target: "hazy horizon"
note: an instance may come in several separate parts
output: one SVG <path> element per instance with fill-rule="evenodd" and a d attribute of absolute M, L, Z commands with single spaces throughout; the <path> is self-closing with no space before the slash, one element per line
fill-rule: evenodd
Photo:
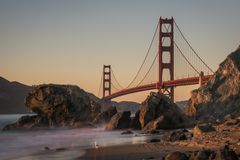
<path fill-rule="evenodd" d="M 240 41 L 237 35 L 240 35 L 239 9 L 240 1 L 235 0 L 223 1 L 225 0 L 199 1 L 182 0 L 180 4 L 178 0 L 168 1 L 160 1 L 154 0 L 150 1 L 138 0 L 126 1 L 128 0 L 116 1 L 104 0 L 100 1 L 94 0 L 71 1 L 55 0 L 51 1 L 43 0 L 39 1 L 21 0 L 10 1 L 0 0 L 0 50 L 1 76 L 11 81 L 17 81 L 29 85 L 33 85 L 45 83 L 70 84 L 74 84 L 79 86 L 87 91 L 97 95 L 101 77 L 103 64 L 111 64 L 120 83 L 126 86 L 134 76 L 142 62 L 152 37 L 155 28 L 160 16 L 168 18 L 173 16 L 194 48 L 205 62 L 215 71 L 218 67 L 218 64 L 225 59 L 228 54 L 236 49 L 239 45 Z M 177 88 L 175 99 L 177 101 L 189 98 L 189 91 L 198 86 L 190 86 Z M 142 101 L 150 91 L 148 91 L 118 98 L 113 100 Z"/>

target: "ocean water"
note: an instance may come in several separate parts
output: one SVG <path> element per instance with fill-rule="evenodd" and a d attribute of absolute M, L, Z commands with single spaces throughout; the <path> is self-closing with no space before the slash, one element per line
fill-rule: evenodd
<path fill-rule="evenodd" d="M 134 134 L 126 135 L 121 135 L 121 131 L 104 131 L 104 128 L 92 128 L 70 129 L 41 130 L 33 131 L 4 131 L 0 131 L 0 160 L 19 160 L 42 159 L 54 159 L 59 160 L 64 159 L 75 159 L 81 157 L 85 153 L 85 149 L 94 147 L 94 143 L 100 146 L 108 146 L 128 144 L 146 143 L 148 141 L 153 138 L 160 138 L 160 135 L 151 136 L 142 134 L 139 132 L 135 132 Z M 0 115 L 0 128 L 4 125 L 15 121 L 23 115 Z M 46 146 L 51 150 L 45 150 Z"/>

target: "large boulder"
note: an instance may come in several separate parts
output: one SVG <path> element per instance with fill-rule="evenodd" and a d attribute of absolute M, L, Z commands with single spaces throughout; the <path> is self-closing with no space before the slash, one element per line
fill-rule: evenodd
<path fill-rule="evenodd" d="M 123 111 L 125 112 L 115 114 L 111 119 L 109 123 L 107 124 L 105 129 L 108 130 L 124 129 L 126 129 L 130 127 L 131 117 L 130 119 L 131 112 L 129 111 Z"/>
<path fill-rule="evenodd" d="M 216 131 L 216 129 L 210 124 L 198 124 L 198 125 L 194 127 L 193 131 L 193 135 L 194 137 L 198 137 L 203 135 L 203 133 L 212 132 Z"/>
<path fill-rule="evenodd" d="M 109 122 L 113 115 L 115 115 L 117 112 L 117 110 L 115 106 L 113 107 L 107 108 L 109 109 L 100 113 L 94 118 L 93 123 L 96 124 L 104 124 Z"/>
<path fill-rule="evenodd" d="M 27 96 L 25 100 L 25 104 L 27 108 L 28 108 L 37 114 L 37 116 L 28 117 L 24 117 L 14 124 L 7 128 L 21 128 L 21 127 L 26 129 L 31 128 L 35 128 L 39 126 L 50 127 L 78 127 L 86 124 L 86 122 L 91 122 L 98 113 L 100 113 L 101 108 L 98 103 L 89 98 L 88 93 L 76 86 L 70 85 L 63 85 L 47 84 L 43 84 L 45 85 L 34 86 L 32 91 Z M 45 121 L 42 124 L 42 118 Z"/>
<path fill-rule="evenodd" d="M 190 140 L 192 139 L 193 135 L 192 133 L 185 129 L 181 130 L 179 130 L 171 132 L 168 138 L 168 140 L 173 142 L 175 141 Z"/>
<path fill-rule="evenodd" d="M 194 118 L 198 120 L 207 121 L 214 121 L 218 119 L 222 120 L 227 114 L 240 115 L 240 57 L 240 47 L 229 55 L 228 55 L 226 59 L 220 64 L 218 70 L 214 74 L 210 80 L 203 86 L 196 90 L 192 91 L 191 99 L 189 100 L 188 104 L 184 110 L 187 115 Z"/>
<path fill-rule="evenodd" d="M 230 149 L 228 145 L 225 145 L 222 149 L 218 150 L 216 154 L 216 159 L 219 160 L 237 160 L 239 159 L 238 156 L 234 150 Z"/>
<path fill-rule="evenodd" d="M 2 129 L 5 130 L 17 130 L 30 129 L 39 128 L 37 129 L 43 128 L 47 128 L 45 127 L 49 126 L 49 121 L 47 117 L 45 117 L 38 115 L 30 116 L 26 115 L 28 116 L 24 116 L 20 118 L 19 119 L 16 123 L 11 124 L 7 125 Z"/>
<path fill-rule="evenodd" d="M 184 153 L 182 153 L 178 151 L 177 151 L 175 152 L 174 152 L 167 154 L 165 158 L 163 159 L 166 160 L 188 160 L 188 156 Z"/>
<path fill-rule="evenodd" d="M 139 119 L 140 110 L 138 110 L 135 114 L 135 115 L 132 119 L 130 124 L 130 128 L 134 129 L 139 130 L 141 129 L 141 125 Z"/>
<path fill-rule="evenodd" d="M 151 92 L 151 93 L 147 98 L 142 104 L 139 115 L 139 119 L 141 126 L 142 130 L 150 121 L 152 125 L 149 124 L 148 129 L 150 129 L 150 126 L 154 127 L 151 129 L 171 129 L 183 127 L 186 123 L 186 118 L 182 113 L 182 112 L 175 103 L 174 103 L 166 96 L 162 94 L 158 93 Z"/>

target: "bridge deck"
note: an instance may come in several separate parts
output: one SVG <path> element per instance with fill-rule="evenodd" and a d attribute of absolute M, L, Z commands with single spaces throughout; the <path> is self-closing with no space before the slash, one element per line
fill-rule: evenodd
<path fill-rule="evenodd" d="M 164 81 L 162 85 L 158 83 L 155 83 L 144 85 L 139 86 L 131 88 L 124 89 L 120 91 L 114 93 L 108 96 L 104 97 L 105 100 L 109 100 L 120 96 L 127 95 L 133 93 L 144 91 L 150 90 L 157 89 L 160 87 L 158 86 L 168 87 L 172 87 L 183 86 L 190 85 L 199 84 L 199 77 L 191 77 L 189 78 L 185 78 L 174 80 Z M 202 79 L 203 83 L 205 83 L 213 76 L 211 75 L 206 75 L 208 76 L 203 76 Z"/>

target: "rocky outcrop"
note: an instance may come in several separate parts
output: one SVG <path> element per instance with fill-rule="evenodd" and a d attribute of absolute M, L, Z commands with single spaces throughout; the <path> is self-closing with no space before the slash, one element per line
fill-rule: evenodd
<path fill-rule="evenodd" d="M 38 115 L 33 115 L 35 116 L 24 116 L 19 119 L 16 123 L 12 124 L 10 124 L 4 127 L 3 130 L 18 130 L 29 129 L 40 128 L 38 129 L 43 128 L 47 128 L 45 127 L 49 126 L 49 121 L 47 117 L 42 116 Z"/>
<path fill-rule="evenodd" d="M 167 155 L 164 159 L 165 160 L 188 160 L 188 156 L 184 153 L 182 153 L 178 151 L 171 153 Z"/>
<path fill-rule="evenodd" d="M 151 93 L 147 98 L 142 104 L 139 115 L 139 119 L 141 126 L 141 128 L 145 130 L 164 129 L 171 129 L 183 127 L 187 123 L 186 118 L 176 104 L 172 102 L 171 101 L 168 97 L 162 94 L 158 93 L 151 92 Z"/>
<path fill-rule="evenodd" d="M 118 112 L 117 111 L 116 107 L 110 107 L 109 109 L 100 113 L 94 118 L 93 123 L 96 124 L 104 124 L 109 122 L 113 115 L 114 115 Z"/>
<path fill-rule="evenodd" d="M 238 160 L 238 156 L 237 156 L 236 152 L 229 148 L 229 146 L 225 145 L 224 147 L 219 149 L 216 151 L 208 149 L 205 149 L 198 151 L 193 152 L 190 156 L 185 153 L 180 152 L 178 151 L 167 154 L 163 159 L 166 160 Z"/>
<path fill-rule="evenodd" d="M 134 129 L 139 130 L 141 129 L 141 125 L 139 119 L 140 110 L 138 110 L 135 114 L 135 115 L 132 119 L 130 124 L 130 128 Z"/>
<path fill-rule="evenodd" d="M 5 129 L 17 128 L 28 129 L 40 127 L 78 127 L 87 123 L 85 122 L 91 122 L 97 114 L 99 114 L 101 109 L 99 104 L 96 102 L 91 100 L 88 95 L 85 91 L 76 86 L 68 85 L 58 85 L 51 84 L 47 85 L 43 85 L 35 86 L 32 91 L 26 96 L 25 103 L 26 107 L 30 109 L 38 115 L 30 117 L 22 117 L 19 121 L 14 124 L 6 126 Z"/>
<path fill-rule="evenodd" d="M 195 137 L 202 136 L 203 133 L 216 131 L 216 129 L 210 124 L 198 124 L 198 125 L 194 127 L 193 132 L 193 136 Z"/>
<path fill-rule="evenodd" d="M 192 133 L 185 129 L 181 130 L 179 130 L 171 132 L 169 137 L 166 139 L 173 142 L 175 141 L 190 140 L 192 139 L 193 135 Z"/>
<path fill-rule="evenodd" d="M 240 116 L 240 58 L 240 48 L 233 52 L 220 64 L 218 69 L 208 83 L 196 90 L 192 91 L 191 99 L 189 101 L 187 106 L 184 110 L 187 115 L 195 118 L 198 120 L 214 121 L 218 119 L 223 119 L 225 115 L 230 114 L 236 115 Z"/>
<path fill-rule="evenodd" d="M 109 123 L 107 124 L 105 129 L 108 130 L 124 129 L 126 129 L 130 127 L 131 118 L 130 117 L 131 113 L 130 111 L 126 111 L 124 112 L 115 114 L 111 119 Z"/>

